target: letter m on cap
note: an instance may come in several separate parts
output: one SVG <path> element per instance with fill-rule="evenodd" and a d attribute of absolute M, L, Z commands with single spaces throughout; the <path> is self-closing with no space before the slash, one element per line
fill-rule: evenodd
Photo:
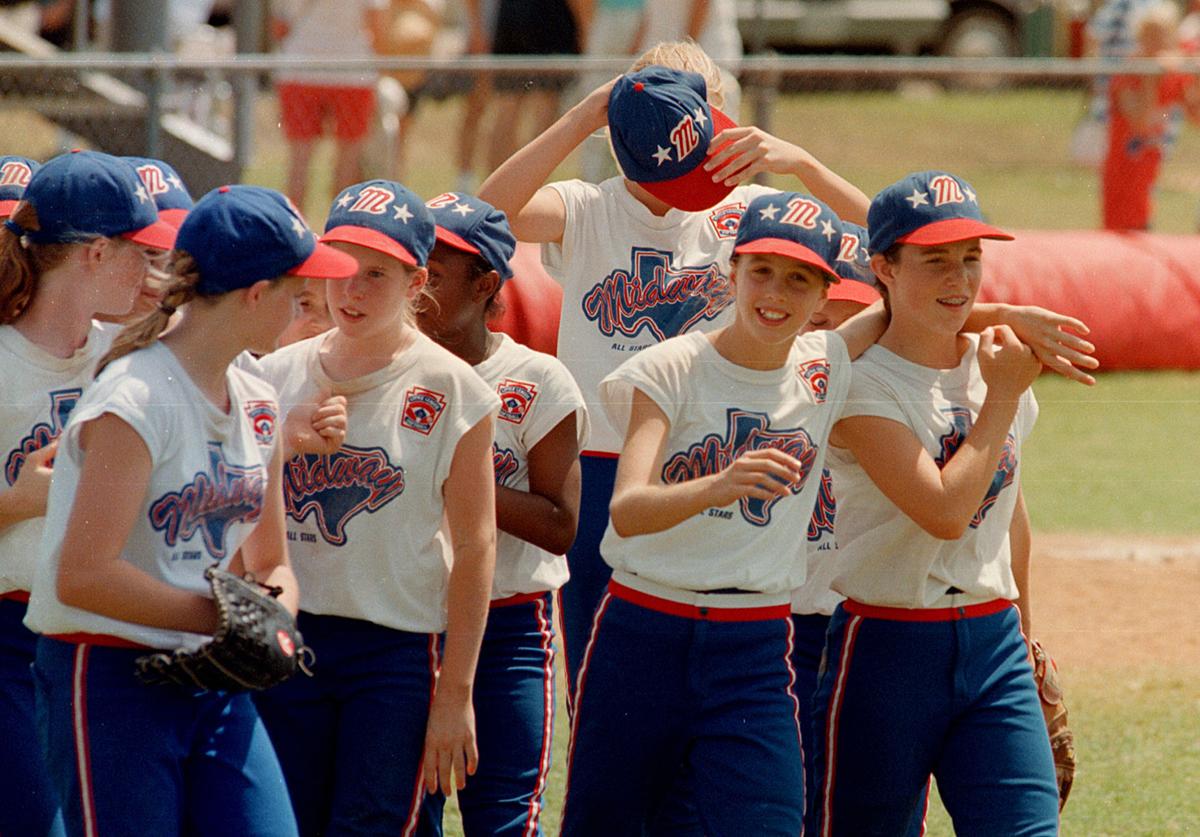
<path fill-rule="evenodd" d="M 965 195 L 958 181 L 947 175 L 940 175 L 933 178 L 930 182 L 930 188 L 935 195 L 934 206 L 940 206 L 950 203 L 961 203 L 965 201 Z"/>
<path fill-rule="evenodd" d="M 672 130 L 670 134 L 670 140 L 676 151 L 676 160 L 682 162 L 699 145 L 700 135 L 692 115 L 687 115 Z"/>
<path fill-rule="evenodd" d="M 393 192 L 379 187 L 370 186 L 363 189 L 358 195 L 356 200 L 349 210 L 351 212 L 364 212 L 372 214 L 381 215 L 385 213 L 389 204 L 394 200 L 395 196 Z"/>

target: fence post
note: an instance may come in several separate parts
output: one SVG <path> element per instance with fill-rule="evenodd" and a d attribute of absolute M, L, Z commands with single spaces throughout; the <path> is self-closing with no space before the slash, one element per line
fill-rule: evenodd
<path fill-rule="evenodd" d="M 255 72 L 238 71 L 234 80 L 235 102 L 234 125 L 234 160 L 240 172 L 248 166 L 253 152 L 254 107 L 259 85 L 259 74 Z M 265 7 L 263 0 L 239 0 L 234 7 L 234 22 L 236 34 L 236 54 L 253 54 L 263 50 Z"/>
<path fill-rule="evenodd" d="M 111 13 L 112 51 L 119 52 L 161 53 L 166 51 L 168 36 L 168 4 L 159 0 L 113 0 Z M 160 119 L 162 112 L 162 96 L 164 92 L 163 71 L 155 69 L 147 77 L 140 77 L 138 86 L 147 97 L 144 128 L 144 148 L 147 155 L 153 157 L 161 157 Z"/>

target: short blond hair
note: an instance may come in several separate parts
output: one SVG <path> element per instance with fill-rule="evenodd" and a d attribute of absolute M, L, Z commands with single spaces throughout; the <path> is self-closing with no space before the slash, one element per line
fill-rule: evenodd
<path fill-rule="evenodd" d="M 720 69 L 709 55 L 693 39 L 661 42 L 652 47 L 636 59 L 629 69 L 630 74 L 649 66 L 661 66 L 676 70 L 699 73 L 705 80 L 707 89 L 707 100 L 712 107 L 723 109 L 725 103 L 724 86 Z"/>

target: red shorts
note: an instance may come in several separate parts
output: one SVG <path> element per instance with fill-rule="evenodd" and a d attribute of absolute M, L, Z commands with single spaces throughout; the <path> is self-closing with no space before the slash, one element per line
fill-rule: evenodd
<path fill-rule="evenodd" d="M 277 85 L 284 133 L 289 140 L 311 140 L 321 138 L 326 120 L 331 115 L 334 120 L 334 136 L 341 141 L 356 141 L 366 136 L 375 110 L 374 88 L 368 88 L 322 85 L 288 82 Z"/>

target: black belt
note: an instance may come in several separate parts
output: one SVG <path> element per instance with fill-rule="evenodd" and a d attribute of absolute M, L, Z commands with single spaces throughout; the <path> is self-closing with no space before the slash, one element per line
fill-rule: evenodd
<path fill-rule="evenodd" d="M 708 595 L 710 594 L 721 595 L 762 595 L 761 591 L 755 591 L 732 587 L 719 588 L 708 590 L 692 590 L 691 592 Z"/>
<path fill-rule="evenodd" d="M 966 592 L 955 586 L 951 586 L 946 589 L 946 595 L 951 595 L 962 594 Z"/>

